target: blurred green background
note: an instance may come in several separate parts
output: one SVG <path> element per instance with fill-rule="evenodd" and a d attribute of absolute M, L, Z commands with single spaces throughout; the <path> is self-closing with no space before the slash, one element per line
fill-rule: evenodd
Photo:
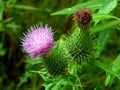
<path fill-rule="evenodd" d="M 20 39 L 30 26 L 37 24 L 40 25 L 42 22 L 43 26 L 44 24 L 48 24 L 48 26 L 52 27 L 52 29 L 55 33 L 55 40 L 58 40 L 62 35 L 67 33 L 70 29 L 73 21 L 71 15 L 51 15 L 52 13 L 60 10 L 66 8 L 70 7 L 78 3 L 81 3 L 86 2 L 91 0 L 0 0 L 0 90 L 44 90 L 44 89 L 41 85 L 43 82 L 42 78 L 39 75 L 26 72 L 27 70 L 35 68 L 35 69 L 39 69 L 41 67 L 37 66 L 33 66 L 26 63 L 26 56 L 22 51 L 21 46 Z M 110 86 L 104 86 L 103 80 L 104 82 L 106 78 L 106 73 L 101 69 L 89 66 L 84 68 L 84 71 L 88 72 L 90 75 L 86 78 L 88 79 L 83 79 L 83 84 L 85 84 L 85 90 L 93 90 L 95 86 L 96 87 L 99 88 L 94 90 L 119 90 L 120 86 L 119 87 L 120 82 L 117 78 L 114 83 Z M 110 32 L 111 33 L 109 38 L 108 38 L 104 48 L 99 58 L 104 63 L 112 63 L 120 52 L 120 24 L 118 25 L 117 25 L 114 31 Z M 120 1 L 118 0 L 118 3 L 116 7 L 112 10 L 111 14 L 119 18 L 120 18 Z M 102 22 L 98 24 L 98 25 L 105 22 L 109 22 L 110 21 L 105 21 L 103 20 Z M 90 79 L 94 77 L 96 78 L 94 79 Z M 93 12 L 97 12 L 97 9 L 96 11 Z"/>

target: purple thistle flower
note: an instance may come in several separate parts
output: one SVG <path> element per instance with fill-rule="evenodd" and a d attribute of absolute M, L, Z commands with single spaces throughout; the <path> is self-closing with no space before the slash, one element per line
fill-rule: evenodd
<path fill-rule="evenodd" d="M 24 34 L 24 36 L 22 40 L 22 43 L 23 51 L 27 53 L 32 57 L 39 55 L 42 56 L 48 52 L 53 45 L 54 44 L 53 37 L 53 33 L 51 32 L 51 28 L 50 28 L 46 26 L 45 27 L 41 26 L 37 27 L 39 26 L 33 26 L 33 28 L 32 26 L 27 34 Z"/>

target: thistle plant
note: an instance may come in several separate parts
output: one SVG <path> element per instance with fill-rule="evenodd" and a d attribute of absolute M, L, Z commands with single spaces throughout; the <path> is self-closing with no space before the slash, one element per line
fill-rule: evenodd
<path fill-rule="evenodd" d="M 40 27 L 36 26 L 32 27 L 30 31 L 26 34 L 22 40 L 23 51 L 27 52 L 33 58 L 37 56 L 39 56 L 43 59 L 40 62 L 45 66 L 40 71 L 41 76 L 44 77 L 45 82 L 44 85 L 46 89 L 47 90 L 61 90 L 68 89 L 67 85 L 68 87 L 69 85 L 69 89 L 78 90 L 82 89 L 81 78 L 81 73 L 79 72 L 81 67 L 82 62 L 87 61 L 91 62 L 94 58 L 94 54 L 96 50 L 95 46 L 96 42 L 96 39 L 94 34 L 92 34 L 88 27 L 92 19 L 92 16 L 90 12 L 87 8 L 81 8 L 83 9 L 78 9 L 74 14 L 74 24 L 69 35 L 59 39 L 58 41 L 54 41 L 53 38 L 53 34 L 51 31 L 51 29 L 46 26 L 45 27 L 41 26 Z M 44 74 L 42 70 L 46 70 Z M 49 85 L 49 89 L 48 87 Z"/>

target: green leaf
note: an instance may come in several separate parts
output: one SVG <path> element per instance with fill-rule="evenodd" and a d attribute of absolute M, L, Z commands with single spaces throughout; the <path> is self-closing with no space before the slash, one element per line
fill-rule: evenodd
<path fill-rule="evenodd" d="M 2 0 L 0 0 L 0 20 L 2 20 L 3 15 L 4 5 Z"/>
<path fill-rule="evenodd" d="M 98 47 L 96 54 L 96 57 L 99 57 L 100 53 L 102 52 L 106 45 L 113 32 L 113 30 L 104 30 L 106 31 L 102 31 L 99 36 L 98 39 L 97 47 Z"/>
<path fill-rule="evenodd" d="M 114 16 L 107 14 L 93 14 L 93 21 L 95 21 L 107 19 L 115 19 L 120 20 L 120 19 Z"/>
<path fill-rule="evenodd" d="M 103 24 L 97 25 L 93 28 L 92 29 L 91 31 L 95 33 L 96 32 L 97 32 L 109 29 L 109 28 L 113 27 L 118 24 L 120 24 L 120 20 L 113 20 L 115 21 L 111 21 Z"/>
<path fill-rule="evenodd" d="M 106 86 L 110 83 L 111 79 L 111 74 L 108 74 L 106 79 L 105 82 L 105 86 Z"/>
<path fill-rule="evenodd" d="M 107 14 L 113 10 L 117 5 L 117 0 L 106 0 L 106 1 L 103 5 L 98 12 L 100 14 Z"/>
<path fill-rule="evenodd" d="M 106 65 L 98 61 L 95 61 L 94 64 L 95 65 L 100 68 L 107 72 L 108 73 L 109 73 L 115 76 L 119 79 L 120 79 L 120 73 L 116 72 L 112 70 L 112 65 Z"/>
<path fill-rule="evenodd" d="M 105 86 L 110 85 L 112 85 L 113 82 L 116 77 L 114 75 L 108 74 L 105 82 Z"/>
<path fill-rule="evenodd" d="M 20 9 L 29 10 L 39 10 L 36 8 L 31 6 L 23 5 L 14 5 L 13 7 Z"/>
<path fill-rule="evenodd" d="M 6 19 L 5 18 L 4 23 L 12 22 L 11 21 L 15 18 L 11 17 L 10 17 Z"/>
<path fill-rule="evenodd" d="M 116 59 L 113 63 L 112 70 L 117 72 L 118 71 L 120 70 L 120 54 L 119 54 Z"/>
<path fill-rule="evenodd" d="M 107 14 L 113 10 L 117 5 L 117 0 L 106 0 L 106 1 L 99 10 L 98 13 L 101 14 Z M 95 26 L 99 21 L 98 19 L 95 23 Z"/>
<path fill-rule="evenodd" d="M 101 7 L 105 0 L 91 0 L 84 3 L 82 3 L 76 4 L 76 5 L 69 8 L 64 9 L 51 14 L 52 15 L 58 15 L 71 14 L 77 9 L 82 7 L 86 7 L 91 9 L 94 10 L 95 10 Z"/>

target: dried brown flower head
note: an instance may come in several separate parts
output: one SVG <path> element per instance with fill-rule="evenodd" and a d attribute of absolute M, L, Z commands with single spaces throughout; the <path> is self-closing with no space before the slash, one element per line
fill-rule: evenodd
<path fill-rule="evenodd" d="M 78 25 L 82 28 L 88 27 L 87 26 L 90 22 L 92 20 L 92 16 L 90 10 L 87 8 L 81 8 L 77 10 L 74 12 L 73 18 L 74 16 L 73 20 L 77 21 Z"/>

